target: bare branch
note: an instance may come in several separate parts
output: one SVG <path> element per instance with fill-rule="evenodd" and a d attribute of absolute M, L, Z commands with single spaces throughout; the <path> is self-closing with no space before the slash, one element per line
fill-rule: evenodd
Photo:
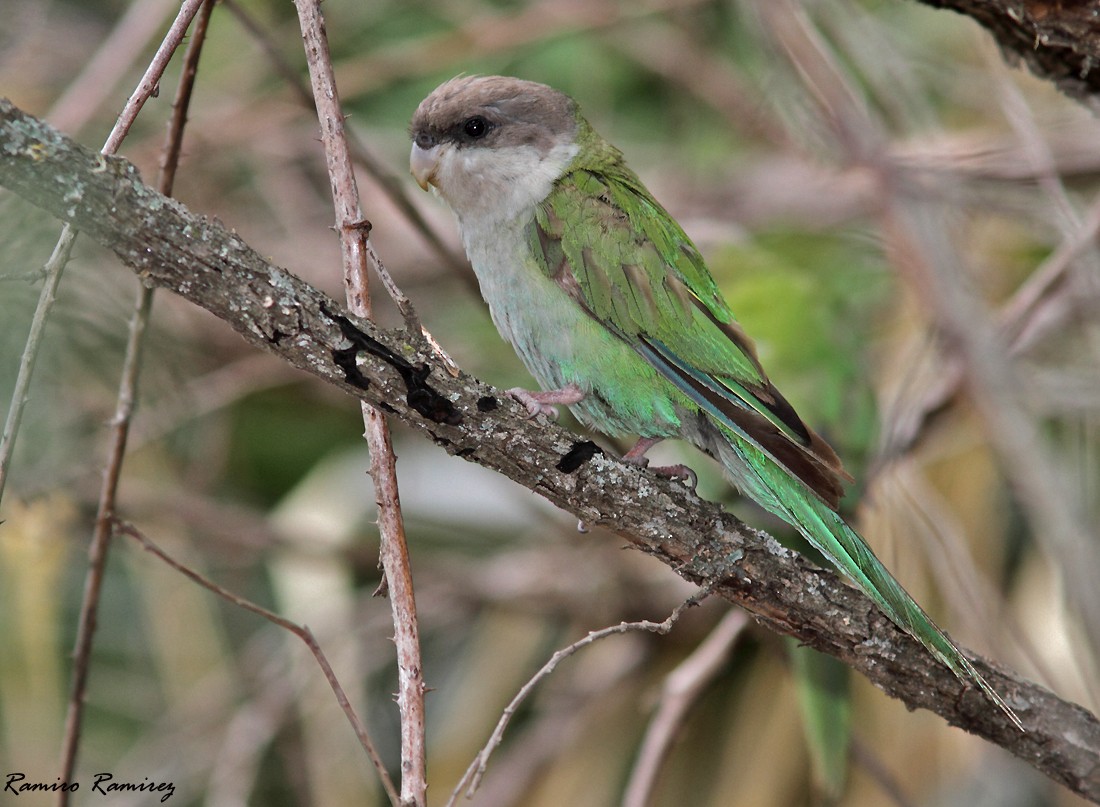
<path fill-rule="evenodd" d="M 165 21 L 177 4 L 176 0 L 143 0 L 130 4 L 111 32 L 60 97 L 55 101 L 46 117 L 65 130 L 78 130 L 99 110 L 108 105 L 108 100 L 117 89 L 119 81 L 143 59 L 160 35 Z"/>
<path fill-rule="evenodd" d="M 389 429 L 382 409 L 363 400 L 362 405 L 366 438 L 370 451 L 370 471 L 375 487 L 380 537 L 380 558 L 393 614 L 399 683 L 397 697 L 401 726 L 401 804 L 416 807 L 427 805 L 427 784 L 423 670 L 412 573 L 400 503 L 395 457 Z M 312 84 L 313 97 L 321 127 L 340 240 L 347 303 L 352 313 L 370 320 L 372 312 L 368 280 L 368 264 L 382 280 L 412 328 L 418 328 L 415 314 L 379 259 L 369 240 L 370 226 L 362 212 L 326 35 L 319 0 L 296 0 Z"/>
<path fill-rule="evenodd" d="M 748 623 L 746 613 L 738 608 L 729 611 L 699 646 L 665 678 L 658 708 L 649 725 L 624 795 L 621 807 L 645 807 L 649 802 L 659 773 L 691 706 L 696 703 L 708 684 L 712 682 L 728 659 L 732 647 Z"/>
<path fill-rule="evenodd" d="M 252 612 L 295 635 L 305 643 L 321 668 L 341 708 L 353 729 L 361 745 L 374 766 L 392 805 L 398 807 L 401 803 L 397 791 L 373 742 L 351 703 L 312 631 L 306 625 L 300 625 L 233 593 L 205 577 L 190 567 L 174 559 L 133 525 L 118 520 L 111 522 L 115 531 L 135 539 L 143 548 L 183 575 L 239 608 Z"/>
<path fill-rule="evenodd" d="M 1023 718 L 1027 731 L 1021 734 L 975 690 L 961 683 L 856 591 L 682 486 L 608 457 L 598 447 L 556 425 L 527 419 L 526 409 L 463 372 L 452 372 L 436 355 L 417 352 L 420 341 L 403 329 L 388 332 L 342 311 L 337 303 L 284 269 L 271 265 L 237 236 L 145 186 L 130 163 L 85 149 L 41 122 L 0 101 L 0 183 L 75 226 L 112 251 L 148 283 L 167 288 L 222 318 L 250 342 L 356 397 L 379 406 L 449 452 L 495 470 L 523 484 L 589 524 L 605 526 L 695 583 L 717 582 L 715 593 L 748 609 L 762 624 L 845 661 L 885 692 L 914 708 L 927 708 L 952 723 L 1001 746 L 1086 798 L 1100 801 L 1100 721 L 1088 711 L 1015 674 L 975 658 L 974 665 Z"/>
<path fill-rule="evenodd" d="M 412 202 L 405 188 L 391 170 L 376 158 L 365 142 L 351 128 L 344 131 L 353 156 L 372 176 L 390 200 L 419 233 L 438 258 L 453 271 L 460 274 L 468 273 L 465 261 L 446 245 L 435 229 L 431 226 Z M 268 34 L 248 11 L 232 0 L 224 0 L 223 6 L 235 16 L 245 30 L 256 40 L 275 71 L 292 90 L 300 103 L 313 111 L 317 108 L 308 86 L 299 77 L 298 72 L 282 55 Z M 407 300 L 388 282 L 388 275 L 383 275 L 382 279 L 408 321 L 413 314 Z"/>
<path fill-rule="evenodd" d="M 1011 62 L 1023 61 L 1038 76 L 1052 82 L 1069 95 L 1084 100 L 1095 99 L 1100 88 L 1100 31 L 1095 14 L 1095 4 L 1086 2 L 1022 2 L 1018 0 L 918 0 L 926 5 L 954 10 L 975 20 L 990 32 L 1005 56 Z"/>
<path fill-rule="evenodd" d="M 96 520 L 89 551 L 89 567 L 86 575 L 75 644 L 73 670 L 62 748 L 61 781 L 70 781 L 74 772 L 82 727 L 87 682 L 101 590 L 108 554 L 117 491 L 135 399 L 142 346 L 152 300 L 152 289 L 141 285 L 131 324 L 115 413 L 112 422 L 112 440 L 99 497 Z M 200 31 L 191 49 L 192 61 L 197 60 L 213 3 L 209 0 L 189 0 L 183 5 L 135 90 L 124 108 L 101 151 L 102 156 L 116 152 L 145 103 L 155 92 L 165 68 L 182 41 L 190 24 L 205 2 Z M 185 110 L 194 76 L 194 68 L 181 76 L 178 111 Z M 182 136 L 184 114 L 176 118 L 176 126 L 169 132 L 169 144 Z M 58 243 L 67 244 L 66 255 L 76 234 L 68 222 Z M 70 804 L 70 791 L 62 788 L 57 798 L 59 807 Z M 177 144 L 165 150 L 166 167 L 179 153 Z M 172 173 L 164 172 L 161 178 L 162 191 L 170 191 Z M 47 280 L 47 286 L 58 283 L 64 262 L 56 267 L 56 277 Z"/>
<path fill-rule="evenodd" d="M 712 585 L 678 605 L 664 621 L 658 623 L 646 620 L 622 623 L 599 630 L 591 631 L 583 638 L 557 651 L 517 693 L 505 708 L 488 742 L 470 765 L 448 800 L 447 807 L 453 807 L 465 788 L 467 799 L 474 795 L 486 771 L 491 754 L 502 742 L 504 733 L 516 711 L 542 681 L 554 672 L 560 663 L 595 642 L 610 636 L 636 632 L 648 632 L 663 635 L 667 634 L 687 609 L 696 605 L 709 595 Z"/>

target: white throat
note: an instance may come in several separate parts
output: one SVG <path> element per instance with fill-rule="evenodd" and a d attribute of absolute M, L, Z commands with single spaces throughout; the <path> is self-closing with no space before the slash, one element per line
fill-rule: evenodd
<path fill-rule="evenodd" d="M 518 218 L 527 220 L 534 207 L 549 194 L 554 183 L 577 154 L 578 146 L 574 143 L 560 143 L 544 154 L 533 146 L 525 145 L 494 148 L 449 148 L 441 155 L 434 180 L 439 194 L 453 209 L 466 242 L 475 230 L 496 229 Z"/>
<path fill-rule="evenodd" d="M 544 331 L 541 316 L 569 306 L 554 305 L 562 291 L 538 268 L 528 243 L 526 229 L 535 216 L 535 207 L 547 197 L 579 149 L 574 143 L 560 144 L 543 153 L 528 145 L 495 148 L 448 149 L 440 158 L 432 180 L 438 192 L 455 213 L 463 243 L 496 326 L 504 338 L 513 344 L 541 383 L 554 383 L 552 375 L 528 363 L 534 348 L 526 342 L 530 334 Z"/>

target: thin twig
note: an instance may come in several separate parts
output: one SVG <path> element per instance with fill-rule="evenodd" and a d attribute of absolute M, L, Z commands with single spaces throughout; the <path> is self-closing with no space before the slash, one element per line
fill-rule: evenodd
<path fill-rule="evenodd" d="M 381 161 L 376 158 L 372 151 L 352 129 L 345 129 L 345 134 L 354 159 L 368 171 L 390 200 L 413 226 L 437 256 L 449 269 L 464 276 L 469 274 L 466 262 L 447 246 L 441 237 L 422 215 L 410 199 L 405 187 L 394 173 Z M 289 86 L 300 103 L 310 110 L 316 111 L 316 104 L 308 86 L 302 81 L 297 70 L 285 59 L 268 34 L 249 12 L 233 0 L 223 0 L 224 6 L 256 41 L 276 72 Z M 420 333 L 420 326 L 408 298 L 397 287 L 383 267 L 380 277 L 413 333 Z"/>
<path fill-rule="evenodd" d="M 398 807 L 400 800 L 395 786 L 365 727 L 352 706 L 344 690 L 312 631 L 306 625 L 300 625 L 231 592 L 210 580 L 188 566 L 174 559 L 131 524 L 113 519 L 112 524 L 115 531 L 132 537 L 147 551 L 190 579 L 236 606 L 256 614 L 297 636 L 307 645 L 323 672 L 342 710 L 356 734 L 359 741 L 375 768 L 392 805 Z"/>
<path fill-rule="evenodd" d="M 478 788 L 487 768 L 490 757 L 503 740 L 503 736 L 512 718 L 522 704 L 542 681 L 554 672 L 561 662 L 593 643 L 609 636 L 637 632 L 648 632 L 666 636 L 686 610 L 697 605 L 710 594 L 714 584 L 705 587 L 676 607 L 663 622 L 654 622 L 647 620 L 627 622 L 590 632 L 583 638 L 555 652 L 543 666 L 517 693 L 506 707 L 487 743 L 471 763 L 451 794 L 445 807 L 453 807 L 465 788 L 467 798 L 471 798 Z"/>
<path fill-rule="evenodd" d="M 60 782 L 72 781 L 79 744 L 93 639 L 96 626 L 98 606 L 110 541 L 110 520 L 113 516 L 118 483 L 135 396 L 141 347 L 152 297 L 143 288 L 139 294 L 137 311 L 131 322 L 126 354 L 114 418 L 112 445 L 101 489 L 95 527 L 89 551 L 89 568 L 86 576 L 74 652 L 73 673 L 64 732 Z M 116 123 L 102 150 L 104 154 L 115 153 L 145 102 L 154 92 L 166 66 L 183 39 L 192 20 L 205 0 L 186 0 L 149 66 Z M 61 790 L 58 799 L 58 807 L 68 807 L 70 796 L 69 790 Z M 66 224 L 61 240 L 74 237 L 72 228 Z"/>
<path fill-rule="evenodd" d="M 389 429 L 381 410 L 363 401 L 362 406 L 378 510 L 381 559 L 393 612 L 399 683 L 397 702 L 401 719 L 401 804 L 425 806 L 427 786 L 423 678 L 414 592 Z M 362 213 L 325 31 L 318 0 L 296 0 L 330 179 L 340 240 L 347 302 L 353 314 L 370 319 L 371 306 L 368 282 L 368 262 L 380 277 L 389 279 L 369 240 L 370 226 Z M 396 288 L 390 279 L 386 286 Z"/>
<path fill-rule="evenodd" d="M 364 247 L 370 264 L 374 269 L 380 281 L 404 318 L 406 327 L 410 334 L 424 336 L 429 345 L 438 346 L 431 334 L 423 327 L 409 297 L 398 286 L 380 258 L 369 239 L 365 237 Z"/>
<path fill-rule="evenodd" d="M 999 313 L 999 319 L 1014 354 L 1019 354 L 1034 345 L 1058 323 L 1064 319 L 1064 313 L 1072 308 L 1072 295 L 1066 281 L 1073 266 L 1084 256 L 1090 255 L 1095 263 L 1097 237 L 1100 232 L 1100 196 L 1096 196 L 1086 211 L 1079 226 L 1063 236 L 1062 241 L 1015 292 Z"/>
<path fill-rule="evenodd" d="M 996 313 L 996 323 L 1009 355 L 1014 359 L 1024 355 L 1054 331 L 1074 309 L 1073 289 L 1069 281 L 1074 265 L 1087 254 L 1096 252 L 1096 241 L 1100 228 L 1100 196 L 1096 196 L 1086 211 L 1079 227 L 1065 236 L 1059 244 L 1015 291 Z M 961 357 L 938 349 L 933 343 L 922 347 L 921 361 L 912 363 L 906 383 L 885 410 L 894 413 L 886 422 L 876 463 L 885 464 L 912 450 L 925 432 L 932 416 L 960 392 L 964 378 Z M 927 371 L 917 375 L 918 368 L 923 368 Z"/>
<path fill-rule="evenodd" d="M 769 34 L 786 53 L 791 63 L 797 70 L 807 92 L 814 102 L 818 117 L 828 129 L 846 157 L 854 163 L 874 161 L 884 149 L 886 140 L 881 122 L 870 114 L 865 100 L 858 86 L 850 80 L 842 63 L 814 25 L 805 9 L 791 0 L 775 0 L 754 6 Z"/>
<path fill-rule="evenodd" d="M 148 52 L 149 42 L 162 29 L 164 18 L 171 14 L 178 0 L 140 0 L 129 5 L 110 33 L 101 43 L 63 93 L 52 105 L 46 117 L 58 128 L 68 131 L 80 129 L 104 106 L 116 91 L 117 83 L 132 72 L 134 63 Z"/>
<path fill-rule="evenodd" d="M 0 443 L 0 502 L 2 500 L 11 461 L 44 329 L 75 240 L 75 231 L 66 225 L 44 269 L 45 281 L 32 321 Z M 119 23 L 109 41 L 99 51 L 82 76 L 93 75 L 96 88 L 104 86 L 103 73 L 107 62 L 117 63 L 118 43 L 129 40 L 149 28 L 157 0 L 134 5 Z M 135 108 L 132 116 L 126 122 L 120 117 L 102 150 L 105 155 L 114 153 L 155 84 L 155 79 L 150 86 L 148 79 L 154 77 L 158 80 L 171 55 L 171 50 L 152 73 L 157 56 L 126 105 L 126 109 Z M 66 128 L 72 128 L 82 123 L 88 114 L 74 111 L 75 98 L 85 103 L 88 87 L 78 79 L 54 106 L 50 113 L 58 118 L 56 125 Z M 190 0 L 195 7 L 202 0 Z M 33 273 L 36 280 L 41 273 Z M 182 8 L 177 23 L 184 13 Z"/>
<path fill-rule="evenodd" d="M 726 662 L 734 643 L 748 623 L 748 614 L 740 609 L 731 609 L 698 647 L 665 678 L 659 706 L 649 725 L 625 791 L 622 803 L 623 807 L 645 807 L 650 801 L 659 771 L 689 710 Z"/>
<path fill-rule="evenodd" d="M 2 501 L 16 441 L 25 407 L 29 399 L 29 389 L 43 334 L 56 294 L 64 268 L 68 262 L 77 232 L 71 227 L 66 225 L 44 269 L 45 277 L 21 359 L 11 401 L 0 441 L 0 503 Z"/>
<path fill-rule="evenodd" d="M 891 770 L 878 757 L 875 752 L 857 737 L 853 737 L 850 742 L 850 749 L 853 761 L 861 767 L 864 771 L 879 787 L 890 801 L 898 807 L 915 807 L 914 802 L 908 798 Z"/>
<path fill-rule="evenodd" d="M 175 51 L 183 41 L 190 23 L 205 0 L 185 0 L 170 28 L 134 91 L 131 95 L 119 116 L 101 151 L 107 155 L 116 153 L 147 100 L 157 93 L 162 75 Z"/>

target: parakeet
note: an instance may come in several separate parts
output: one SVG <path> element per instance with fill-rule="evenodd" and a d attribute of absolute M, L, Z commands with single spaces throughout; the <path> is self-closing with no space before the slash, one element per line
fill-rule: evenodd
<path fill-rule="evenodd" d="M 497 329 L 512 345 L 543 391 L 510 390 L 532 413 L 556 414 L 555 404 L 567 405 L 583 425 L 610 435 L 636 435 L 641 439 L 623 458 L 644 465 L 646 450 L 665 438 L 683 438 L 716 459 L 741 492 L 793 526 L 898 625 L 911 634 L 964 682 L 973 682 L 1019 726 L 1017 716 L 873 554 L 869 546 L 836 512 L 848 475 L 830 446 L 803 422 L 765 374 L 752 343 L 734 317 L 694 244 L 625 163 L 621 152 L 597 135 L 570 97 L 543 84 L 500 76 L 459 76 L 439 86 L 419 106 L 411 120 L 411 172 L 424 190 L 432 186 L 454 212 L 465 248 Z M 674 475 L 691 474 L 681 466 L 657 470 Z"/>

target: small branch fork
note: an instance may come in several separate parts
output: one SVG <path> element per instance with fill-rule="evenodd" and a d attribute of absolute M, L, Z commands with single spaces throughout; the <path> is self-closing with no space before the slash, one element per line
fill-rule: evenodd
<path fill-rule="evenodd" d="M 146 551 L 156 556 L 169 566 L 205 588 L 236 606 L 256 614 L 299 637 L 307 646 L 321 668 L 338 702 L 379 776 L 392 805 L 400 806 L 400 799 L 395 786 L 365 727 L 353 707 L 314 634 L 307 626 L 297 624 L 229 591 L 172 557 L 131 524 L 112 518 L 111 523 L 114 533 L 125 535 L 135 540 Z"/>
<path fill-rule="evenodd" d="M 108 554 L 118 489 L 136 397 L 142 349 L 152 301 L 152 288 L 141 285 L 131 323 L 115 411 L 111 424 L 112 433 L 107 463 L 100 492 L 74 651 L 73 675 L 62 744 L 60 782 L 72 781 L 78 754 L 87 684 L 100 595 Z M 101 151 L 103 155 L 115 154 L 144 104 L 155 92 L 165 68 L 182 41 L 193 18 L 199 13 L 177 92 L 172 123 L 169 129 L 158 185 L 160 192 L 170 196 L 188 106 L 207 25 L 214 4 L 213 0 L 186 0 L 136 89 L 128 101 Z M 45 284 L 43 295 L 50 288 L 50 303 L 77 231 L 68 223 L 63 230 L 54 257 L 61 255 Z M 58 795 L 58 807 L 68 807 L 71 792 L 63 788 Z"/>
<path fill-rule="evenodd" d="M 589 632 L 585 637 L 555 652 L 543 666 L 517 693 L 504 710 L 489 740 L 467 769 L 446 803 L 446 807 L 454 807 L 464 790 L 466 798 L 472 798 L 485 774 L 491 755 L 501 743 L 505 732 L 513 716 L 538 685 L 556 670 L 560 663 L 595 642 L 610 636 L 636 632 L 647 632 L 663 635 L 667 635 L 688 609 L 697 605 L 710 594 L 714 587 L 712 583 L 682 603 L 663 622 L 654 622 L 647 620 L 628 622 Z"/>
<path fill-rule="evenodd" d="M 395 464 L 389 429 L 381 409 L 362 401 L 362 407 L 378 510 L 381 562 L 393 614 L 399 678 L 397 700 L 401 721 L 401 805 L 426 806 L 427 780 L 423 677 L 413 583 L 401 509 Z M 331 184 L 343 262 L 346 299 L 352 313 L 369 320 L 372 315 L 367 266 L 374 269 L 411 325 L 417 322 L 409 304 L 389 276 L 369 241 L 370 225 L 362 213 L 332 65 L 319 0 L 296 0 L 297 7 Z"/>

